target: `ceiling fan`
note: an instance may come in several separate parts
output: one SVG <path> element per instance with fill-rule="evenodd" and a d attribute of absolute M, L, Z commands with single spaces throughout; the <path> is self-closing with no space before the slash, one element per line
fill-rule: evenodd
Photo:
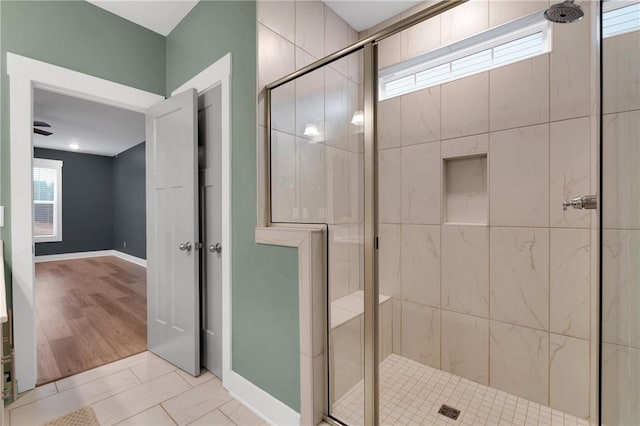
<path fill-rule="evenodd" d="M 50 128 L 52 126 L 51 125 L 43 121 L 34 121 L 33 124 L 33 132 L 40 135 L 49 136 L 53 134 L 53 133 L 48 131 L 37 128 L 38 127 L 46 127 Z"/>

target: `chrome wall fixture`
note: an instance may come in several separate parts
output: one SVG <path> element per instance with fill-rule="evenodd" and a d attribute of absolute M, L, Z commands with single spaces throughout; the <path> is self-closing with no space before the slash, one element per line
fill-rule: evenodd
<path fill-rule="evenodd" d="M 566 200 L 562 204 L 563 210 L 567 211 L 569 207 L 573 207 L 575 209 L 597 209 L 597 195 L 582 195 L 584 196 L 579 196 Z"/>
<path fill-rule="evenodd" d="M 358 51 L 363 50 L 364 100 L 364 207 L 364 350 L 364 400 L 365 404 L 364 423 L 368 426 L 377 426 L 379 422 L 378 408 L 379 404 L 378 369 L 378 305 L 377 250 L 378 227 L 377 196 L 377 148 L 376 125 L 378 68 L 377 63 L 377 45 L 382 40 L 467 2 L 468 0 L 444 0 L 385 28 L 380 31 L 273 82 L 264 87 L 266 133 L 265 177 L 263 190 L 265 194 L 266 221 L 268 226 L 272 226 L 271 147 L 271 91 L 283 85 Z M 339 421 L 330 417 L 330 401 L 328 397 L 325 415 L 328 422 L 339 425 Z M 325 354 L 328 367 L 328 349 Z M 327 368 L 325 375 L 329 374 Z"/>
<path fill-rule="evenodd" d="M 584 13 L 579 5 L 575 4 L 574 0 L 567 0 L 563 2 L 551 5 L 544 13 L 544 17 L 551 22 L 563 24 L 576 22 L 582 20 L 584 16 Z"/>

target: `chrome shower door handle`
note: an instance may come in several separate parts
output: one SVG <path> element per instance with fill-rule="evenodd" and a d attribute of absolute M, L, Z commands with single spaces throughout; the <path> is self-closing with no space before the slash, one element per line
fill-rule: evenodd
<path fill-rule="evenodd" d="M 192 244 L 188 241 L 185 243 L 183 243 L 179 245 L 179 250 L 181 251 L 185 251 L 190 252 L 192 249 Z"/>
<path fill-rule="evenodd" d="M 221 253 L 221 245 L 220 243 L 216 243 L 211 245 L 208 247 L 209 252 L 214 253 Z"/>

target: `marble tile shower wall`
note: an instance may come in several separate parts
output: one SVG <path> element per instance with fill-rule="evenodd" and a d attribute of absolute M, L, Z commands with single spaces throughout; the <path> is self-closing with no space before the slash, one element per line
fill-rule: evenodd
<path fill-rule="evenodd" d="M 603 348 L 602 415 L 604 424 L 635 424 L 640 418 L 640 296 L 640 269 L 638 265 L 638 254 L 640 248 L 640 177 L 637 164 L 640 160 L 640 30 L 605 39 L 603 46 L 603 162 L 603 284 Z"/>
<path fill-rule="evenodd" d="M 562 210 L 563 199 L 592 192 L 591 126 L 590 19 L 573 24 L 553 27 L 553 52 L 489 71 L 378 103 L 380 252 L 380 292 L 393 298 L 393 352 L 583 418 L 590 417 L 590 324 L 591 302 L 591 221 L 596 219 L 590 211 Z M 379 63 L 382 68 L 549 6 L 547 1 L 473 1 L 379 43 Z M 470 203 L 462 220 L 451 223 L 447 211 L 451 173 L 458 173 L 483 182 L 486 200 Z M 640 237 L 626 230 L 614 254 L 639 244 Z M 631 134 L 640 121 L 638 113 L 616 129 Z M 451 159 L 477 159 L 485 156 L 487 161 L 469 161 L 447 171 Z M 629 168 L 639 158 L 626 158 Z M 630 260 L 620 255 L 618 261 Z M 482 195 L 476 192 L 470 200 Z"/>
<path fill-rule="evenodd" d="M 361 234 L 363 167 L 361 126 L 352 124 L 353 113 L 362 109 L 362 54 L 355 54 L 278 88 L 272 93 L 272 221 L 277 222 L 329 223 L 331 300 L 336 300 L 361 289 Z M 258 1 L 258 24 L 259 64 L 258 76 L 259 100 L 259 136 L 265 137 L 264 98 L 263 86 L 356 41 L 358 33 L 320 0 L 290 1 Z M 309 131 L 309 125 L 314 126 L 315 135 Z"/>

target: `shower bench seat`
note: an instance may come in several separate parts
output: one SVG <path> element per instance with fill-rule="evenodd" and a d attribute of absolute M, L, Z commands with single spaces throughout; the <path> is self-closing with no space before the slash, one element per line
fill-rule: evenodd
<path fill-rule="evenodd" d="M 358 290 L 357 292 L 351 293 L 332 302 L 331 303 L 331 330 L 359 316 L 364 314 L 364 291 Z M 379 297 L 379 306 L 391 301 L 390 296 L 380 294 Z"/>

